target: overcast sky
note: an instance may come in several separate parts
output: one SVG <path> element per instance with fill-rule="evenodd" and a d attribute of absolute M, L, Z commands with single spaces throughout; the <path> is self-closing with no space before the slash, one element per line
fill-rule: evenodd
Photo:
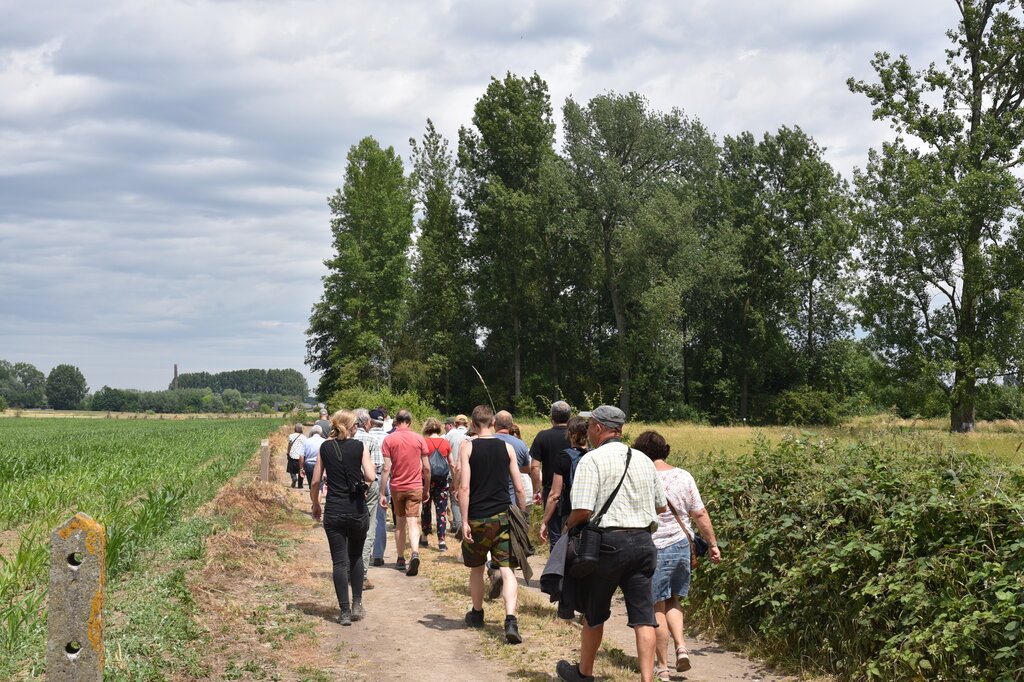
<path fill-rule="evenodd" d="M 408 137 L 421 135 L 428 115 L 452 142 L 493 75 L 538 73 L 547 81 L 557 115 L 567 95 L 582 103 L 605 91 L 642 93 L 658 109 L 680 107 L 720 137 L 750 129 L 758 137 L 783 125 L 800 126 L 828 148 L 827 157 L 847 177 L 888 134 L 887 124 L 872 121 L 865 98 L 847 92 L 847 77 L 872 78 L 869 60 L 877 49 L 910 55 L 916 67 L 944 59 L 945 31 L 957 20 L 953 0 L 830 0 L 820 3 L 793 0 L 557 2 L 455 0 L 444 2 L 290 2 L 61 0 L 33 3 L 0 0 L 0 255 L 0 359 L 33 363 L 44 372 L 63 362 L 81 367 L 90 387 L 166 388 L 176 362 L 182 372 L 294 367 L 316 382 L 303 363 L 306 325 L 332 250 L 326 197 L 342 184 L 346 152 L 363 136 L 372 135 L 408 159 Z"/>

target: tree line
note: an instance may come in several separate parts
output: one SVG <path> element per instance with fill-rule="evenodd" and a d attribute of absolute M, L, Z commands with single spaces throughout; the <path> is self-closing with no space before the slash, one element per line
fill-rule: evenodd
<path fill-rule="evenodd" d="M 172 379 L 169 389 L 209 388 L 216 393 L 222 393 L 227 390 L 235 390 L 244 394 L 268 394 L 288 396 L 304 400 L 308 395 L 308 387 L 304 376 L 295 369 L 246 369 L 212 373 L 206 372 L 184 373 L 179 375 L 176 387 Z"/>
<path fill-rule="evenodd" d="M 180 375 L 178 390 L 152 391 L 113 388 L 106 385 L 89 395 L 86 380 L 79 368 L 68 364 L 56 365 L 47 376 L 30 363 L 0 360 L 0 411 L 9 408 L 51 408 L 61 410 L 81 409 L 116 412 L 188 413 L 205 412 L 239 412 L 245 410 L 272 411 L 278 408 L 287 409 L 303 403 L 309 391 L 305 379 L 297 370 L 268 370 L 252 369 L 211 374 L 203 372 Z"/>
<path fill-rule="evenodd" d="M 0 359 L 0 409 L 14 408 L 41 408 L 49 406 L 55 409 L 75 409 L 79 407 L 86 396 L 88 389 L 85 378 L 77 367 L 67 364 L 56 365 L 47 376 L 30 363 L 19 362 L 15 363 Z"/>
<path fill-rule="evenodd" d="M 795 124 L 759 136 L 747 131 L 718 138 L 700 121 L 677 109 L 656 111 L 641 94 L 605 93 L 584 103 L 568 98 L 561 107 L 563 144 L 555 149 L 556 121 L 546 82 L 536 74 L 491 79 L 453 149 L 428 118 L 422 138 L 410 140 L 410 174 L 396 151 L 367 136 L 349 150 L 343 184 L 329 200 L 334 254 L 307 332 L 307 365 L 323 373 L 317 391 L 322 399 L 343 388 L 374 387 L 415 391 L 446 412 L 487 400 L 487 394 L 529 413 L 556 396 L 583 404 L 614 401 L 630 415 L 647 419 L 705 417 L 715 420 L 791 421 L 795 412 L 829 414 L 892 407 L 909 414 L 950 414 L 952 430 L 972 430 L 979 406 L 999 414 L 1022 410 L 1019 385 L 1024 376 L 1024 225 L 1020 168 L 1024 160 L 1024 34 L 1018 5 L 997 0 L 966 0 L 942 68 L 913 69 L 905 58 L 878 52 L 872 62 L 878 82 L 848 81 L 851 91 L 868 97 L 875 118 L 890 122 L 896 137 L 870 154 L 850 183 L 827 162 L 822 146 Z"/>

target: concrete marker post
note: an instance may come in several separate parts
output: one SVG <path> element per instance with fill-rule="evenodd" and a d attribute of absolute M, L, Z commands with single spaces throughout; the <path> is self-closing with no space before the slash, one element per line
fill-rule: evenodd
<path fill-rule="evenodd" d="M 269 439 L 263 439 L 261 442 L 261 459 L 260 480 L 265 483 L 269 482 L 270 452 Z"/>
<path fill-rule="evenodd" d="M 79 513 L 52 532 L 50 540 L 50 576 L 47 606 L 48 614 L 47 664 L 46 669 L 47 679 L 61 682 L 76 681 L 102 682 L 105 659 L 103 613 L 106 573 L 105 558 L 106 540 L 104 527 L 86 514 Z"/>

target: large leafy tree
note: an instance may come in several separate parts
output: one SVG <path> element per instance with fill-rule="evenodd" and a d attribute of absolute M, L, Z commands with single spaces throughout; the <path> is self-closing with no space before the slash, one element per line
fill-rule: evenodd
<path fill-rule="evenodd" d="M 11 363 L 5 360 L 0 360 L 0 394 L 10 406 L 29 408 L 44 406 L 46 401 L 45 388 L 46 376 L 33 365 L 29 363 Z"/>
<path fill-rule="evenodd" d="M 405 177 L 402 161 L 391 146 L 383 150 L 373 137 L 365 137 L 348 152 L 344 186 L 328 199 L 332 215 L 331 225 L 336 256 L 325 263 L 328 267 L 322 298 L 313 308 L 307 333 L 306 365 L 322 373 L 317 394 L 323 399 L 335 390 L 361 384 L 389 385 L 397 347 L 401 339 L 409 288 L 407 252 L 412 242 L 414 201 L 409 180 Z"/>
<path fill-rule="evenodd" d="M 540 234 L 545 220 L 544 171 L 554 159 L 553 145 L 555 128 L 547 85 L 536 73 L 527 78 L 509 74 L 502 80 L 492 79 L 484 95 L 475 104 L 472 127 L 460 129 L 458 158 L 461 198 L 471 223 L 470 270 L 475 308 L 473 317 L 482 330 L 487 349 L 498 365 L 511 369 L 511 394 L 518 397 L 522 390 L 524 358 L 529 354 L 547 320 L 540 291 L 543 281 Z"/>
<path fill-rule="evenodd" d="M 858 236 L 851 215 L 850 197 L 846 181 L 824 158 L 824 149 L 799 128 L 782 127 L 776 134 L 765 134 L 760 146 L 762 198 L 770 233 L 780 246 L 786 281 L 782 285 L 787 291 L 785 326 L 792 342 L 802 355 L 805 379 L 813 383 L 821 378 L 822 353 L 831 343 L 848 336 L 852 330 L 852 319 L 846 308 L 852 263 L 850 254 Z"/>
<path fill-rule="evenodd" d="M 733 233 L 740 267 L 730 289 L 729 303 L 714 314 L 719 332 L 717 344 L 721 356 L 719 377 L 713 384 L 709 381 L 707 400 L 719 416 L 727 415 L 731 406 L 743 420 L 750 414 L 750 397 L 764 386 L 769 373 L 789 364 L 785 334 L 785 314 L 793 304 L 789 270 L 783 243 L 775 232 L 766 198 L 764 149 L 750 132 L 744 132 L 734 137 L 726 137 L 723 142 L 721 191 L 728 230 Z"/>
<path fill-rule="evenodd" d="M 1021 353 L 1024 295 L 1020 278 L 1010 275 L 1021 272 L 1022 182 L 1014 173 L 1024 161 L 1024 30 L 1017 0 L 956 0 L 961 17 L 956 28 L 947 33 L 953 45 L 946 51 L 946 69 L 933 65 L 915 72 L 906 58 L 877 53 L 872 63 L 879 79 L 877 83 L 849 80 L 851 90 L 866 95 L 874 107 L 874 118 L 889 120 L 897 138 L 870 153 L 867 167 L 855 176 L 862 203 L 863 237 L 861 246 L 866 274 L 861 302 L 862 324 L 869 330 L 872 343 L 893 363 L 911 373 L 930 372 L 943 380 L 949 395 L 952 431 L 973 431 L 977 381 L 1003 373 Z"/>
<path fill-rule="evenodd" d="M 594 97 L 585 107 L 568 98 L 563 108 L 567 162 L 571 170 L 586 241 L 593 247 L 593 263 L 611 310 L 609 318 L 615 338 L 611 364 L 618 369 L 619 406 L 629 414 L 632 400 L 631 390 L 639 338 L 636 334 L 641 305 L 640 300 L 649 280 L 645 265 L 634 257 L 638 251 L 650 253 L 635 237 L 635 221 L 640 211 L 666 187 L 679 184 L 678 170 L 686 155 L 681 152 L 689 143 L 689 138 L 702 130 L 677 110 L 666 113 L 652 111 L 642 96 L 632 93 L 626 95 L 608 94 Z"/>
<path fill-rule="evenodd" d="M 76 409 L 82 404 L 88 389 L 84 376 L 77 367 L 67 364 L 61 364 L 52 369 L 46 380 L 46 394 L 49 405 L 55 409 L 63 410 Z"/>

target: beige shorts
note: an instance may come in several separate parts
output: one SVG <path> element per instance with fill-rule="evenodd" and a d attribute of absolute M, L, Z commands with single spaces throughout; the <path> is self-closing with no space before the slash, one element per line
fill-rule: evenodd
<path fill-rule="evenodd" d="M 406 491 L 392 491 L 392 499 L 396 514 L 400 517 L 414 517 L 419 518 L 421 513 L 421 507 L 423 496 L 423 489 L 415 489 Z"/>

